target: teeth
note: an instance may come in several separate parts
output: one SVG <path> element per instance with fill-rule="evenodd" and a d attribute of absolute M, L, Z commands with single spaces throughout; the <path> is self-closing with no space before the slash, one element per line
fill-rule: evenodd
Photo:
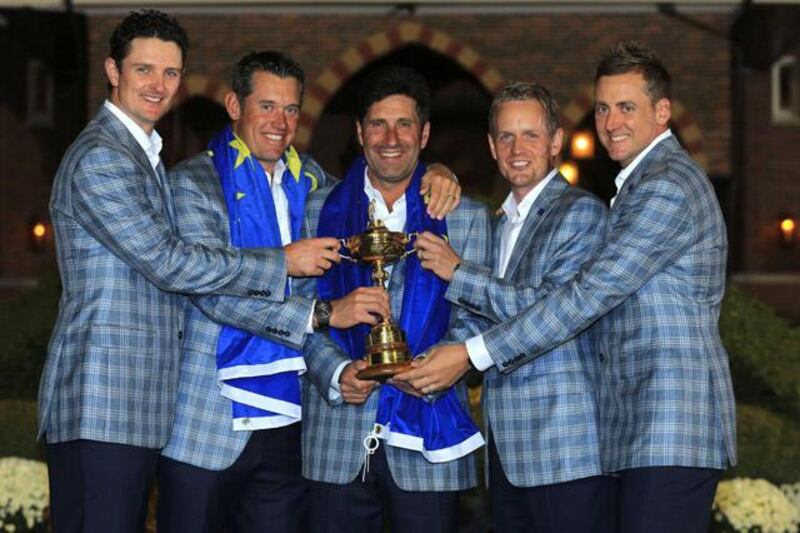
<path fill-rule="evenodd" d="M 266 137 L 271 140 L 276 142 L 280 142 L 283 138 L 283 136 L 281 135 L 269 134 L 265 134 Z"/>
<path fill-rule="evenodd" d="M 144 95 L 144 99 L 145 99 L 150 102 L 155 103 L 160 103 L 163 99 L 162 97 L 146 95 Z"/>
<path fill-rule="evenodd" d="M 529 163 L 528 161 L 514 161 L 510 163 L 512 167 L 521 169 L 527 167 Z"/>
<path fill-rule="evenodd" d="M 610 136 L 611 140 L 615 142 L 618 142 L 622 140 L 627 138 L 627 135 L 614 135 Z"/>
<path fill-rule="evenodd" d="M 386 158 L 397 158 L 401 156 L 403 152 L 380 152 L 380 156 Z"/>

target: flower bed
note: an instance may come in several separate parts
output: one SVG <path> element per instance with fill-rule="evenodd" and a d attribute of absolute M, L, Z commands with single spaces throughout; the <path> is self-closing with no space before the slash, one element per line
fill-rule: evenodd
<path fill-rule="evenodd" d="M 737 478 L 720 482 L 715 498 L 713 507 L 714 525 L 713 530 L 718 531 L 773 533 L 797 533 L 800 529 L 800 509 L 797 505 L 800 500 L 800 483 L 778 487 L 763 479 Z"/>
<path fill-rule="evenodd" d="M 48 505 L 49 491 L 46 465 L 42 462 L 12 457 L 0 458 L 0 531 L 13 533 L 46 531 L 46 510 Z"/>

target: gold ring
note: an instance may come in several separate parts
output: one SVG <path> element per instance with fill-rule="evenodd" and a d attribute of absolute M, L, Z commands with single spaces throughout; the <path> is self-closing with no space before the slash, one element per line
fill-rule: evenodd
<path fill-rule="evenodd" d="M 453 194 L 450 194 L 446 197 L 449 199 L 454 199 L 457 197 Z"/>

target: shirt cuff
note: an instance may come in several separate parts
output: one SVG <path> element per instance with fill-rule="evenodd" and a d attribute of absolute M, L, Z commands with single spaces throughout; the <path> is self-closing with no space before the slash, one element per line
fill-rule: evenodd
<path fill-rule="evenodd" d="M 482 335 L 478 335 L 469 339 L 465 342 L 466 349 L 473 366 L 480 371 L 484 371 L 494 365 L 494 361 L 489 354 Z"/>
<path fill-rule="evenodd" d="M 351 361 L 342 361 L 336 369 L 332 377 L 331 382 L 329 386 L 329 401 L 333 401 L 338 400 L 341 396 L 341 391 L 339 381 L 340 376 L 344 369 Z"/>

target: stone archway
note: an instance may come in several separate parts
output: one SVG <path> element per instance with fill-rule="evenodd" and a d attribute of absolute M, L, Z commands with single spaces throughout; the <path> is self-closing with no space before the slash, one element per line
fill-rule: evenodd
<path fill-rule="evenodd" d="M 497 70 L 486 63 L 477 51 L 464 43 L 438 30 L 434 30 L 416 22 L 403 22 L 383 32 L 373 34 L 357 45 L 347 49 L 322 72 L 307 88 L 295 143 L 301 151 L 307 149 L 310 141 L 314 125 L 330 99 L 347 80 L 369 63 L 378 58 L 410 44 L 419 44 L 448 57 L 472 74 L 491 95 L 504 84 L 504 78 Z"/>

